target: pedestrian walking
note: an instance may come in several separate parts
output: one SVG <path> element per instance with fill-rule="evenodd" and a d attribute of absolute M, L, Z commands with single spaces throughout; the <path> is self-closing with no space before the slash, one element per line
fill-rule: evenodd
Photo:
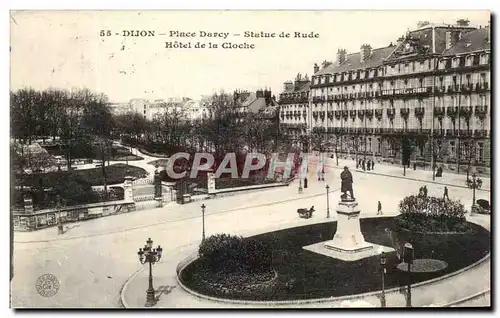
<path fill-rule="evenodd" d="M 370 171 L 371 169 L 371 160 L 368 160 L 367 163 L 367 170 Z"/>
<path fill-rule="evenodd" d="M 374 164 L 375 166 L 374 159 L 371 163 L 372 165 L 371 169 L 373 172 L 374 168 Z"/>
<path fill-rule="evenodd" d="M 424 184 L 423 189 L 423 196 L 426 197 L 427 197 L 428 191 L 426 186 Z"/>
<path fill-rule="evenodd" d="M 448 191 L 448 189 L 445 185 L 444 190 L 443 200 L 445 198 L 449 200 Z"/>
<path fill-rule="evenodd" d="M 364 159 L 362 162 L 362 165 L 363 171 L 366 171 L 366 164 Z"/>
<path fill-rule="evenodd" d="M 378 202 L 377 215 L 383 215 L 381 202 L 379 200 Z"/>
<path fill-rule="evenodd" d="M 304 188 L 308 188 L 308 180 L 306 176 L 304 179 Z"/>
<path fill-rule="evenodd" d="M 61 217 L 59 217 L 57 223 L 58 233 L 59 235 L 64 234 L 64 227 Z"/>

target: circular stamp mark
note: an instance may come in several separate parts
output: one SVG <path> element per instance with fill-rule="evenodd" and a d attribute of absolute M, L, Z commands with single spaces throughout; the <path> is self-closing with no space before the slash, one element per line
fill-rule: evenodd
<path fill-rule="evenodd" d="M 46 297 L 52 297 L 58 293 L 60 287 L 60 283 L 58 278 L 55 275 L 51 274 L 46 274 L 39 276 L 36 282 L 35 286 L 37 291 L 41 296 Z"/>

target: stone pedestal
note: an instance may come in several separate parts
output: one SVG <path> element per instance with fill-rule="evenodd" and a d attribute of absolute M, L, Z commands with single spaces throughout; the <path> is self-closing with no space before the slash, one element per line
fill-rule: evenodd
<path fill-rule="evenodd" d="M 325 242 L 325 247 L 339 252 L 348 253 L 357 253 L 373 249 L 373 245 L 366 242 L 360 228 L 360 223 L 359 216 L 361 212 L 356 201 L 340 201 L 336 210 L 338 215 L 337 228 L 336 232 L 332 240 Z"/>
<path fill-rule="evenodd" d="M 129 201 L 133 201 L 133 184 L 132 179 L 134 179 L 130 176 L 126 176 L 125 179 L 123 186 L 124 190 L 124 200 Z"/>

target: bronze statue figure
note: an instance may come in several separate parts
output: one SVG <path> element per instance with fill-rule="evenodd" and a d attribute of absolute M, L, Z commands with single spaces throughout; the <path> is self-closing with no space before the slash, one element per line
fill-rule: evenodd
<path fill-rule="evenodd" d="M 353 192 L 353 188 L 352 186 L 353 182 L 353 178 L 351 172 L 349 171 L 347 166 L 345 166 L 343 171 L 340 176 L 341 180 L 341 200 L 344 201 L 354 201 L 355 199 Z M 349 198 L 347 193 L 347 192 L 349 192 Z"/>

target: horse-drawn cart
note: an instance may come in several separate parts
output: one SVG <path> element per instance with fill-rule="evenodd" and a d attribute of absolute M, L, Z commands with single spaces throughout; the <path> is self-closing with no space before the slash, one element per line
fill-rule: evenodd
<path fill-rule="evenodd" d="M 299 214 L 299 217 L 309 219 L 307 218 L 311 218 L 314 211 L 314 207 L 313 205 L 310 209 L 302 208 L 297 209 L 297 213 Z"/>

